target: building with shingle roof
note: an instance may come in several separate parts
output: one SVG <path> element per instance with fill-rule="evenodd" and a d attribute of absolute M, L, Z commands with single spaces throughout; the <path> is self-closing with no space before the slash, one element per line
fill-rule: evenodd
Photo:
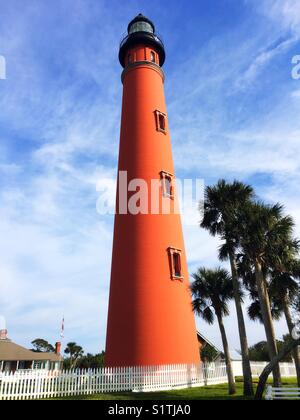
<path fill-rule="evenodd" d="M 45 352 L 36 352 L 27 349 L 15 343 L 8 339 L 6 330 L 2 330 L 0 333 L 0 372 L 7 372 L 28 369 L 60 370 L 62 365 L 63 359 L 60 353 L 60 343 L 56 343 L 56 349 L 55 353 Z"/>

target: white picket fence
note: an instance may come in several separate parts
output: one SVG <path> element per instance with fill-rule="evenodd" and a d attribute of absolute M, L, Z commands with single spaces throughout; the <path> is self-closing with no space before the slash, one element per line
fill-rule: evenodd
<path fill-rule="evenodd" d="M 279 363 L 281 376 L 286 378 L 291 377 L 296 377 L 296 368 L 294 363 L 283 362 L 284 363 Z M 254 377 L 255 376 L 260 376 L 265 367 L 268 365 L 268 362 L 251 362 L 251 369 Z"/>
<path fill-rule="evenodd" d="M 106 368 L 94 370 L 78 371 L 23 371 L 12 373 L 0 373 L 0 400 L 16 399 L 20 400 L 29 399 L 40 399 L 81 395 L 88 395 L 101 393 L 124 392 L 128 391 L 139 392 L 167 390 L 202 386 L 212 384 L 227 383 L 226 368 L 225 364 L 200 364 L 198 365 L 173 365 L 157 366 L 113 368 Z"/>
<path fill-rule="evenodd" d="M 280 366 L 280 370 L 282 377 L 296 377 L 296 372 L 295 363 L 290 363 L 284 362 L 279 364 Z M 251 366 L 252 376 L 255 377 L 259 377 L 266 366 L 267 366 L 268 362 L 256 362 L 250 361 Z M 235 376 L 243 376 L 242 362 L 240 361 L 233 361 L 232 364 L 234 375 Z"/>

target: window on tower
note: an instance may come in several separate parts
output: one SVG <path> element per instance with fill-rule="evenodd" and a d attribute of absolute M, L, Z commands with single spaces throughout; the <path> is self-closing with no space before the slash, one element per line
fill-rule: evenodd
<path fill-rule="evenodd" d="M 174 189 L 173 180 L 174 176 L 171 174 L 167 172 L 163 171 L 162 170 L 160 174 L 161 178 L 162 188 L 163 196 L 169 198 L 173 199 L 174 197 Z"/>
<path fill-rule="evenodd" d="M 174 273 L 175 277 L 181 277 L 181 265 L 180 254 L 178 253 L 173 253 L 173 259 L 174 269 Z"/>
<path fill-rule="evenodd" d="M 154 62 L 155 64 L 156 60 L 155 53 L 152 51 L 151 50 L 150 56 L 151 62 Z"/>
<path fill-rule="evenodd" d="M 159 114 L 159 129 L 163 131 L 165 131 L 165 116 L 163 114 Z"/>
<path fill-rule="evenodd" d="M 163 113 L 157 110 L 155 111 L 156 121 L 156 125 L 157 131 L 158 131 L 162 132 L 166 134 L 166 114 Z"/>
<path fill-rule="evenodd" d="M 179 280 L 183 281 L 182 268 L 181 259 L 181 255 L 182 251 L 180 249 L 176 249 L 176 248 L 171 247 L 168 249 L 169 253 L 170 267 L 171 274 L 171 278 L 174 280 Z"/>
<path fill-rule="evenodd" d="M 130 54 L 128 54 L 128 63 L 131 63 L 132 61 L 132 55 Z"/>

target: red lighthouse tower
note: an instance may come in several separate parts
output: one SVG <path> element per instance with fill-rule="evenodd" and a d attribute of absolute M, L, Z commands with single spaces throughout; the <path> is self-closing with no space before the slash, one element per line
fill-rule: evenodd
<path fill-rule="evenodd" d="M 199 357 L 194 316 L 192 311 L 187 264 L 186 260 L 180 215 L 175 211 L 176 201 L 175 177 L 164 92 L 164 74 L 162 69 L 165 59 L 165 50 L 162 42 L 156 34 L 154 24 L 148 19 L 140 14 L 128 24 L 128 34 L 120 46 L 119 59 L 124 70 L 122 74 L 123 90 L 122 114 L 119 159 L 119 177 L 115 223 L 106 348 L 106 366 L 133 366 L 190 363 L 199 363 Z M 147 212 L 142 205 L 140 212 L 131 212 L 128 205 L 134 193 L 130 185 L 135 179 L 142 180 L 148 188 L 147 199 Z M 151 186 L 154 179 L 158 184 L 159 211 L 153 210 L 157 203 L 151 202 Z M 127 176 L 126 192 L 120 181 L 121 174 Z M 126 210 L 120 201 L 127 193 Z M 162 211 L 167 207 L 171 211 Z"/>

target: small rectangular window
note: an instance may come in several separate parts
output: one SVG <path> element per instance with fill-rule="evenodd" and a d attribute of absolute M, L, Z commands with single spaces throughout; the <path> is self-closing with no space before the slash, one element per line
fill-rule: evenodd
<path fill-rule="evenodd" d="M 174 280 L 179 280 L 183 281 L 182 269 L 181 258 L 181 250 L 174 248 L 171 247 L 168 249 L 169 253 L 170 264 L 171 278 Z"/>
<path fill-rule="evenodd" d="M 151 61 L 155 63 L 156 61 L 155 54 L 152 50 L 150 54 L 151 60 Z"/>
<path fill-rule="evenodd" d="M 181 277 L 181 265 L 180 254 L 178 253 L 174 253 L 173 256 L 174 272 L 175 276 L 177 277 Z"/>
<path fill-rule="evenodd" d="M 156 123 L 157 131 L 158 131 L 162 132 L 166 134 L 166 115 L 163 113 L 157 110 L 155 111 L 156 119 Z"/>
<path fill-rule="evenodd" d="M 165 116 L 163 114 L 159 114 L 159 126 L 160 130 L 165 131 Z"/>
<path fill-rule="evenodd" d="M 160 175 L 161 177 L 162 188 L 163 196 L 169 198 L 173 199 L 174 197 L 174 187 L 173 182 L 174 176 L 171 174 L 164 171 L 161 171 Z"/>

